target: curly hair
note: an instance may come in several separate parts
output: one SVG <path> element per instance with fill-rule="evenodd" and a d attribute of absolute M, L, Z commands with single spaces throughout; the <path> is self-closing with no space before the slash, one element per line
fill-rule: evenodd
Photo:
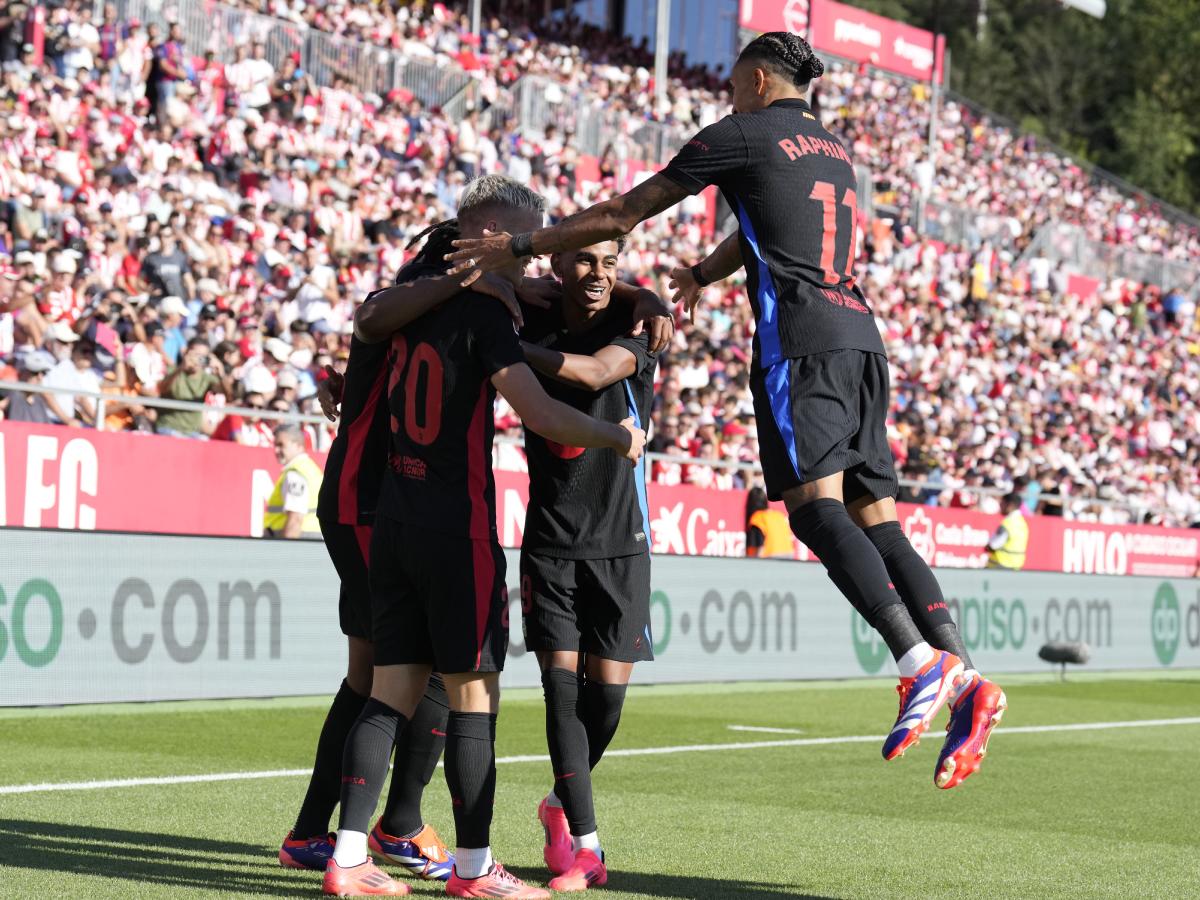
<path fill-rule="evenodd" d="M 789 32 L 766 32 L 750 42 L 740 54 L 739 61 L 754 61 L 775 72 L 798 87 L 805 88 L 812 79 L 820 77 L 824 72 L 824 64 L 815 54 L 811 46 L 804 38 Z"/>
<path fill-rule="evenodd" d="M 397 284 L 412 280 L 416 271 L 431 267 L 447 270 L 452 265 L 443 258 L 455 250 L 451 242 L 461 237 L 458 220 L 453 218 L 432 224 L 418 234 L 404 247 L 408 251 L 423 239 L 427 238 L 417 255 L 402 266 L 394 279 Z"/>

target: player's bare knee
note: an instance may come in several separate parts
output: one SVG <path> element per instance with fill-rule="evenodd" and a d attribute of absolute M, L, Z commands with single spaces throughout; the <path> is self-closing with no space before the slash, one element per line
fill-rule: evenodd
<path fill-rule="evenodd" d="M 407 717 L 411 718 L 425 691 L 431 670 L 430 666 L 404 665 L 375 666 L 370 693 L 371 697 L 387 705 Z"/>
<path fill-rule="evenodd" d="M 542 673 L 551 668 L 558 668 L 579 673 L 582 669 L 582 658 L 580 653 L 576 651 L 536 651 L 536 657 Z"/>
<path fill-rule="evenodd" d="M 832 475 L 790 488 L 782 492 L 782 497 L 789 516 L 797 509 L 819 499 L 830 499 L 842 501 L 843 474 L 839 472 Z"/>
<path fill-rule="evenodd" d="M 453 712 L 470 713 L 498 713 L 500 697 L 499 673 L 462 673 L 443 675 L 450 707 Z"/>
<path fill-rule="evenodd" d="M 370 693 L 373 685 L 374 649 L 372 642 L 363 638 L 348 637 L 349 649 L 346 681 L 352 690 L 361 695 L 366 695 Z"/>
<path fill-rule="evenodd" d="M 846 504 L 847 510 L 855 524 L 864 529 L 889 522 L 898 521 L 898 516 L 895 499 L 889 497 L 878 500 L 868 495 Z"/>
<path fill-rule="evenodd" d="M 629 683 L 635 663 L 615 660 L 589 655 L 586 661 L 586 668 L 587 676 L 590 681 L 611 685 L 624 685 Z"/>

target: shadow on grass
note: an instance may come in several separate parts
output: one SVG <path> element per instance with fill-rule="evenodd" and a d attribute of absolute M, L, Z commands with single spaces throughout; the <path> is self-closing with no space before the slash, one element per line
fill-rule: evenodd
<path fill-rule="evenodd" d="M 0 866 L 113 879 L 139 885 L 153 884 L 172 888 L 250 896 L 313 897 L 319 894 L 319 874 L 292 872 L 280 868 L 275 858 L 275 848 L 214 839 L 96 827 L 0 818 Z M 616 871 L 609 877 L 609 889 L 671 900 L 827 900 L 831 898 L 802 894 L 786 885 L 674 875 Z M 515 875 L 540 884 L 546 880 L 545 870 L 511 867 Z"/>
<path fill-rule="evenodd" d="M 834 900 L 824 895 L 806 894 L 786 885 L 751 881 L 741 881 L 656 873 L 652 874 L 626 871 L 612 871 L 608 880 L 606 890 L 624 892 L 672 900 Z M 544 886 L 547 876 L 546 870 L 506 865 L 510 872 L 525 880 Z M 603 898 L 605 892 L 597 891 L 596 898 Z"/>
<path fill-rule="evenodd" d="M 320 890 L 319 873 L 310 873 L 311 884 L 280 868 L 274 856 L 275 848 L 204 838 L 0 818 L 0 866 L 102 877 L 141 885 L 154 884 L 181 889 L 251 895 L 314 897 Z"/>

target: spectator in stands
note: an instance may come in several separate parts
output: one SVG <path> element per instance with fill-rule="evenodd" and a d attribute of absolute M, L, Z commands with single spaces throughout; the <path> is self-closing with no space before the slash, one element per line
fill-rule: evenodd
<path fill-rule="evenodd" d="M 54 419 L 47 402 L 48 395 L 11 391 L 0 401 L 0 407 L 6 420 L 39 424 L 51 424 Z M 43 384 L 44 377 L 56 364 L 54 357 L 45 350 L 33 350 L 19 357 L 17 361 L 18 378 L 20 382 L 35 385 Z"/>
<path fill-rule="evenodd" d="M 209 392 L 217 389 L 226 390 L 223 383 L 224 373 L 219 362 L 212 359 L 207 342 L 200 338 L 193 338 L 188 342 L 181 361 L 164 379 L 159 386 L 159 395 L 170 399 L 197 402 L 203 402 Z M 203 415 L 200 411 L 170 409 L 159 411 L 156 429 L 158 433 L 203 440 L 207 440 Z"/>
<path fill-rule="evenodd" d="M 142 261 L 141 276 L 159 296 L 174 296 L 186 301 L 191 299 L 195 291 L 195 283 L 190 263 L 186 254 L 178 245 L 177 237 L 173 228 L 165 227 L 159 233 L 159 247 L 157 251 L 147 254 Z"/>
<path fill-rule="evenodd" d="M 144 393 L 169 370 L 153 348 L 173 362 L 194 332 L 236 347 L 219 354 L 239 393 L 253 382 L 273 403 L 279 374 L 288 366 L 301 385 L 294 406 L 306 412 L 322 359 L 344 352 L 355 303 L 394 275 L 409 237 L 452 212 L 467 171 L 518 170 L 565 215 L 627 187 L 646 149 L 715 120 L 729 108 L 714 74 L 672 63 L 669 105 L 654 104 L 645 48 L 572 21 L 490 23 L 473 54 L 476 104 L 465 129 L 402 88 L 374 98 L 342 74 L 319 87 L 282 55 L 262 108 L 240 107 L 215 60 L 202 68 L 198 91 L 176 90 L 160 116 L 160 29 L 106 11 L 95 48 L 82 14 L 67 6 L 49 12 L 46 67 L 11 46 L 24 38 L 21 4 L 10 4 L 9 65 L 0 95 L 9 113 L 0 122 L 0 203 L 0 264 L 21 277 L 0 313 L 0 363 L 43 343 L 47 322 L 83 322 L 111 286 L 126 292 L 143 335 L 117 323 L 128 365 Z M 1068 222 L 1087 238 L 1187 262 L 1200 258 L 1200 232 L 1109 186 L 1069 160 L 986 119 L 953 98 L 944 105 L 931 162 L 927 153 L 927 89 L 862 68 L 831 65 L 816 98 L 827 126 L 842 135 L 874 182 L 875 219 L 861 221 L 854 257 L 889 350 L 896 396 L 891 441 L 898 462 L 924 479 L 911 498 L 945 504 L 976 485 L 1006 492 L 1021 478 L 1048 472 L 1067 508 L 1038 502 L 1043 510 L 1090 518 L 1114 515 L 1104 492 L 1154 508 L 1158 519 L 1176 523 L 1200 490 L 1188 473 L 1200 467 L 1200 343 L 1193 304 L 1182 291 L 1159 294 L 1114 276 L 1084 297 L 1071 294 L 1051 252 L 1022 265 L 1017 255 L 1048 221 Z M 699 453 L 702 416 L 716 421 L 711 450 L 722 459 L 742 458 L 751 437 L 723 433 L 731 420 L 750 427 L 744 355 L 754 327 L 741 277 L 709 289 L 694 321 L 681 322 L 673 347 L 660 357 L 661 387 L 652 432 L 655 448 L 682 455 Z M 467 49 L 460 18 L 440 4 L 330 6 L 301 2 L 274 8 L 294 22 L 418 53 L 444 73 Z M 706 252 L 708 201 L 698 199 L 632 234 L 622 260 L 628 278 L 663 292 L 671 269 Z M 525 77 L 543 106 L 536 130 L 518 138 L 509 86 Z M 584 119 L 612 141 L 598 162 L 581 166 L 569 131 Z M 688 480 L 716 486 L 738 483 L 725 469 L 688 465 Z M 53 68 L 82 57 L 85 44 L 95 64 L 67 82 Z M 665 484 L 684 481 L 684 466 L 655 461 L 651 477 Z M 972 227 L 956 233 L 937 209 L 969 209 Z M 930 213 L 925 235 L 905 215 L 920 198 Z M 250 64 L 261 52 L 244 41 L 237 52 Z M 164 251 L 175 261 L 150 277 Z M 170 330 L 167 344 L 151 324 L 163 321 Z M 308 324 L 308 338 L 291 331 L 293 320 Z M 204 32 L 185 35 L 197 47 Z"/>
<path fill-rule="evenodd" d="M 58 322 L 51 334 L 51 346 L 56 347 L 59 360 L 45 376 L 43 383 L 47 387 L 56 389 L 56 393 L 44 395 L 53 422 L 75 426 L 95 424 L 95 399 L 85 396 L 78 396 L 78 392 L 100 393 L 101 378 L 95 366 L 95 346 L 90 340 L 83 340 L 62 322 Z"/>
<path fill-rule="evenodd" d="M 241 445 L 267 448 L 274 446 L 274 431 L 268 422 L 256 416 L 243 416 L 235 414 L 228 414 L 222 420 L 212 435 L 213 440 L 233 441 Z M 266 410 L 268 400 L 260 393 L 252 392 L 246 394 L 240 405 L 253 410 Z"/>

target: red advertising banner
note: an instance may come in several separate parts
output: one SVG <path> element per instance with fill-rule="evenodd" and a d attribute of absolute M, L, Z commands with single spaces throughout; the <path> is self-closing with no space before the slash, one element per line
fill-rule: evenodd
<path fill-rule="evenodd" d="M 0 526 L 14 526 L 201 535 L 258 536 L 263 509 L 280 469 L 270 450 L 149 435 L 117 433 L 5 422 L 0 423 Z M 1200 530 L 1105 525 L 1033 516 L 1026 569 L 1069 573 L 1192 577 L 1200 561 Z M 656 553 L 737 557 L 745 554 L 744 492 L 650 484 L 649 491 L 652 548 Z M 999 516 L 964 510 L 900 504 L 900 523 L 916 549 L 931 565 L 949 568 L 983 568 L 986 564 L 985 544 L 999 522 Z M 496 470 L 498 528 L 504 546 L 520 547 L 528 495 L 528 478 L 523 472 Z M 810 559 L 805 547 L 794 541 L 795 559 Z"/>
<path fill-rule="evenodd" d="M 914 79 L 926 81 L 941 77 L 944 42 L 940 39 L 935 43 L 933 33 L 917 28 L 831 0 L 812 0 L 810 41 L 815 49 L 869 64 Z"/>
<path fill-rule="evenodd" d="M 811 0 L 741 0 L 739 7 L 739 25 L 743 28 L 763 32 L 783 30 L 804 36 L 808 34 L 811 11 Z"/>

